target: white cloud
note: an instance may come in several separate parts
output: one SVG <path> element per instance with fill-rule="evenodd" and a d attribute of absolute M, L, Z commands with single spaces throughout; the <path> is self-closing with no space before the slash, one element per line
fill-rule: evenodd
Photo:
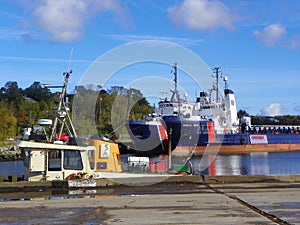
<path fill-rule="evenodd" d="M 229 29 L 233 28 L 233 24 L 234 18 L 230 13 L 228 7 L 219 1 L 217 0 L 213 1 L 203 0 L 186 0 L 180 5 L 171 6 L 167 9 L 168 15 L 171 21 L 176 24 L 183 26 L 191 30 L 202 31 L 213 30 L 217 28 L 222 27 Z"/>
<path fill-rule="evenodd" d="M 282 25 L 278 23 L 274 23 L 264 28 L 263 31 L 261 31 L 255 30 L 253 33 L 254 36 L 264 45 L 269 47 L 276 43 L 286 32 L 286 28 Z"/>
<path fill-rule="evenodd" d="M 284 110 L 280 104 L 278 103 L 273 103 L 263 109 L 260 110 L 260 114 L 263 116 L 273 116 L 284 115 Z"/>
<path fill-rule="evenodd" d="M 298 49 L 300 45 L 300 38 L 298 37 L 294 38 L 293 38 L 287 41 L 285 45 L 290 49 Z"/>
<path fill-rule="evenodd" d="M 51 41 L 58 42 L 68 42 L 80 39 L 83 35 L 84 28 L 91 18 L 98 14 L 102 12 L 107 11 L 113 12 L 116 21 L 123 26 L 129 25 L 130 27 L 132 22 L 130 14 L 123 8 L 119 5 L 117 1 L 111 0 L 54 0 L 39 0 L 41 1 L 36 1 L 31 9 L 35 25 L 40 29 L 45 32 L 50 36 Z"/>
<path fill-rule="evenodd" d="M 37 32 L 30 30 L 25 31 L 21 30 L 12 29 L 2 28 L 0 26 L 0 40 L 22 40 L 27 42 L 31 42 L 36 40 L 37 39 L 41 37 L 41 35 Z"/>

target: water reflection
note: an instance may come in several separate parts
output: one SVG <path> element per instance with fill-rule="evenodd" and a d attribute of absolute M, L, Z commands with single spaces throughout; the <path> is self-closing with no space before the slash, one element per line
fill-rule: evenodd
<path fill-rule="evenodd" d="M 251 154 L 249 158 L 250 158 L 250 175 L 261 175 L 270 174 L 269 163 L 269 153 L 257 153 L 255 154 Z M 271 154 L 270 157 L 272 157 Z"/>
<path fill-rule="evenodd" d="M 8 161 L 6 162 L 0 162 L 0 176 L 15 176 L 22 177 L 24 173 L 23 164 L 23 162 L 21 161 Z"/>
<path fill-rule="evenodd" d="M 215 173 L 211 175 L 242 175 L 243 173 L 243 167 L 242 156 L 238 155 L 233 155 L 230 157 L 223 157 L 225 156 L 216 157 L 213 167 L 215 167 Z"/>
<path fill-rule="evenodd" d="M 239 155 L 217 155 L 212 161 L 210 156 L 206 156 L 194 158 L 191 159 L 193 169 L 193 173 L 198 174 L 200 173 L 206 175 L 267 175 L 276 174 L 280 175 L 287 174 L 300 174 L 300 154 L 299 150 L 294 152 L 270 153 L 255 153 Z"/>
<path fill-rule="evenodd" d="M 191 163 L 194 174 L 215 175 L 270 175 L 275 174 L 279 175 L 290 174 L 300 174 L 300 151 L 292 151 L 294 152 L 268 153 L 257 153 L 237 155 L 227 155 L 207 156 L 192 158 Z M 13 176 L 22 177 L 23 173 L 23 163 L 20 161 L 14 161 L 10 162 L 0 162 L 0 176 Z M 173 165 L 181 165 L 185 162 L 186 158 L 179 158 L 173 157 L 172 160 Z M 127 170 L 127 166 L 126 162 L 127 156 L 122 156 L 122 167 L 125 172 Z"/>

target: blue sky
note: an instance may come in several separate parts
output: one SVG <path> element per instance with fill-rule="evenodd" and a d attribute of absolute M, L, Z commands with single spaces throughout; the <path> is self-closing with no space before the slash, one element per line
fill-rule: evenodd
<path fill-rule="evenodd" d="M 71 49 L 73 48 L 71 67 L 74 71 L 70 81 L 70 90 L 79 83 L 82 76 L 94 60 L 112 49 L 129 42 L 145 40 L 157 40 L 173 42 L 182 46 L 192 51 L 200 57 L 211 69 L 220 65 L 223 74 L 229 76 L 229 87 L 235 91 L 238 109 L 243 109 L 253 115 L 280 115 L 285 114 L 300 115 L 300 93 L 299 89 L 300 79 L 300 2 L 296 0 L 251 0 L 247 1 L 227 0 L 138 0 L 19 0 L 3 0 L 0 9 L 0 87 L 4 86 L 7 81 L 17 81 L 20 88 L 29 87 L 35 80 L 44 83 L 59 84 L 62 80 L 61 73 L 67 70 Z M 153 65 L 157 69 L 153 75 L 159 75 L 159 69 L 163 70 L 166 68 Z M 190 88 L 193 93 L 197 90 Z M 151 72 L 150 67 L 145 68 Z M 115 79 L 115 85 L 119 84 Z"/>

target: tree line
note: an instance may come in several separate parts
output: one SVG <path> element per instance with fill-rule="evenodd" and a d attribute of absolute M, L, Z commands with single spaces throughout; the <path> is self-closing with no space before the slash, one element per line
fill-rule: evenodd
<path fill-rule="evenodd" d="M 126 88 L 119 86 L 114 86 L 106 90 L 98 86 L 96 87 L 92 86 L 82 86 L 76 87 L 74 91 L 77 100 L 84 107 L 89 107 L 90 105 L 85 95 L 95 96 L 96 102 L 95 108 L 91 109 L 96 113 L 93 115 L 81 115 L 80 119 L 75 121 L 76 123 L 77 132 L 82 136 L 96 132 L 100 135 L 110 137 L 115 134 L 116 130 L 118 134 L 126 132 L 124 122 L 129 119 L 141 119 L 145 115 L 151 114 L 153 110 L 149 103 L 139 90 L 132 88 Z M 21 129 L 24 124 L 31 124 L 35 125 L 39 119 L 55 119 L 56 113 L 54 109 L 58 105 L 60 92 L 51 92 L 49 88 L 41 86 L 40 82 L 35 82 L 27 88 L 23 89 L 18 86 L 17 82 L 13 81 L 9 81 L 0 90 L 0 141 L 7 140 L 7 138 L 12 138 L 21 137 Z M 270 117 L 260 116 L 251 116 L 245 110 L 239 110 L 238 117 L 247 116 L 251 117 L 252 125 L 300 125 L 300 116 L 295 116 L 291 115 Z M 72 106 L 74 94 L 68 95 L 70 102 L 69 106 L 72 112 Z M 89 123 L 94 120 L 95 124 Z"/>
<path fill-rule="evenodd" d="M 238 113 L 238 117 L 241 118 L 244 116 L 248 116 L 251 117 L 251 121 L 252 125 L 294 125 L 300 125 L 300 116 L 296 115 L 291 115 L 273 116 L 256 116 L 250 115 L 244 110 L 239 110 Z"/>
<path fill-rule="evenodd" d="M 31 124 L 35 125 L 39 119 L 51 119 L 54 121 L 56 114 L 54 109 L 57 105 L 59 101 L 60 92 L 52 92 L 49 88 L 41 86 L 40 82 L 34 82 L 30 87 L 23 89 L 18 86 L 17 82 L 13 81 L 9 81 L 0 90 L 0 113 L 1 117 L 0 122 L 0 141 L 6 140 L 9 138 L 21 137 L 22 127 L 25 124 Z M 80 93 L 89 92 L 89 93 L 94 92 L 97 94 L 97 102 L 95 110 L 96 127 L 97 133 L 106 136 L 113 134 L 113 129 L 110 118 L 112 105 L 117 96 L 128 99 L 127 103 L 132 104 L 128 117 L 138 119 L 147 114 L 152 113 L 152 109 L 146 99 L 139 90 L 131 88 L 128 89 L 123 87 L 114 86 L 107 90 L 100 89 L 97 90 L 93 87 L 87 87 L 79 86 L 72 92 L 76 94 L 80 89 Z M 73 94 L 67 96 L 70 102 L 69 106 L 72 111 Z M 84 121 L 79 121 L 78 128 L 88 126 Z M 122 104 L 122 111 L 126 110 L 127 105 Z"/>

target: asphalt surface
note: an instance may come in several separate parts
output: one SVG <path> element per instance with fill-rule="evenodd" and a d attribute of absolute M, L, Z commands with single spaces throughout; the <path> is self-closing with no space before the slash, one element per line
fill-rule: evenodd
<path fill-rule="evenodd" d="M 108 182 L 103 185 L 99 185 L 94 189 L 57 189 L 46 188 L 42 186 L 38 189 L 28 187 L 22 191 L 14 188 L 10 190 L 5 188 L 13 184 L 1 184 L 0 189 L 0 224 L 132 224 L 300 224 L 300 182 L 295 177 L 283 176 L 279 179 L 267 177 L 243 179 L 235 177 L 230 178 L 210 177 L 203 183 L 198 182 L 196 177 L 190 177 L 146 185 L 114 185 Z"/>

